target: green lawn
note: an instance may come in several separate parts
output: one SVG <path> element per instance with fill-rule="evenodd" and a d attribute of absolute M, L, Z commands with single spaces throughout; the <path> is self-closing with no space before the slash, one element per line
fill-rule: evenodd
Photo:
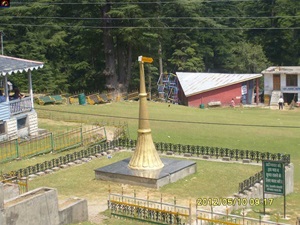
<path fill-rule="evenodd" d="M 177 105 L 149 102 L 148 107 L 153 138 L 154 142 L 166 142 L 186 144 L 225 147 L 246 150 L 255 150 L 267 152 L 291 154 L 291 160 L 295 167 L 294 193 L 287 197 L 287 213 L 292 219 L 286 223 L 293 222 L 300 213 L 300 158 L 299 143 L 300 130 L 299 109 L 282 111 L 258 108 L 221 108 L 207 109 L 191 108 Z M 147 192 L 151 192 L 151 197 L 156 198 L 163 194 L 166 200 L 171 200 L 175 195 L 179 201 L 186 202 L 190 199 L 194 202 L 197 197 L 225 197 L 237 192 L 238 183 L 259 171 L 262 167 L 246 165 L 220 163 L 204 161 L 197 161 L 198 169 L 197 173 L 175 183 L 154 191 L 135 186 L 125 185 L 125 193 L 132 195 L 134 189 L 143 195 Z M 121 185 L 112 183 L 93 180 L 94 176 L 94 169 L 129 156 L 129 152 L 117 153 L 111 160 L 105 158 L 93 160 L 92 162 L 78 166 L 36 179 L 30 182 L 30 188 L 41 186 L 48 186 L 57 188 L 61 198 L 75 195 L 95 201 L 102 201 L 107 198 L 108 185 L 110 185 L 114 192 L 121 192 Z M 120 102 L 111 104 L 78 106 L 73 105 L 55 106 L 35 106 L 39 117 L 54 119 L 58 124 L 62 121 L 78 121 L 88 123 L 99 123 L 103 122 L 116 123 L 128 123 L 129 137 L 136 140 L 138 123 L 138 102 Z M 39 158 L 25 160 L 0 165 L 4 171 L 23 166 L 36 164 Z M 283 213 L 282 198 L 277 198 L 271 208 L 272 213 Z M 42 122 L 38 124 L 42 128 L 55 130 L 55 123 Z M 47 160 L 58 156 L 50 155 L 41 156 Z M 60 124 L 59 129 L 65 127 Z"/>

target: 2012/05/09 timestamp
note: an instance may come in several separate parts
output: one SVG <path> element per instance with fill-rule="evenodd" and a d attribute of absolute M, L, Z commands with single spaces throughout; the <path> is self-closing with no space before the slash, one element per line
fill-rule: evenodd
<path fill-rule="evenodd" d="M 259 198 L 248 198 L 250 199 L 244 198 L 198 198 L 196 201 L 196 203 L 197 207 L 204 206 L 233 206 L 237 205 L 242 206 L 250 206 L 267 205 L 271 206 L 273 203 L 274 198 L 263 198 L 265 199 Z"/>

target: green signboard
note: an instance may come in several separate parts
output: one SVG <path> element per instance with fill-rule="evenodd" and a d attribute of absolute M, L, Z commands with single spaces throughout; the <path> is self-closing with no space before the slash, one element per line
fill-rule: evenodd
<path fill-rule="evenodd" d="M 278 161 L 263 161 L 263 181 L 264 191 L 265 193 L 281 195 L 285 195 L 285 166 L 284 162 Z"/>

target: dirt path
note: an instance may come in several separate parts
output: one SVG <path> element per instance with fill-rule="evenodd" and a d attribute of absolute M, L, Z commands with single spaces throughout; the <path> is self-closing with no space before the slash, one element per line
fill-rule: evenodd
<path fill-rule="evenodd" d="M 105 201 L 101 202 L 97 201 L 88 201 L 88 207 L 89 221 L 95 224 L 104 224 L 102 223 L 105 218 L 108 218 L 104 215 L 100 214 L 100 212 L 105 212 L 103 211 L 107 210 L 107 202 Z"/>

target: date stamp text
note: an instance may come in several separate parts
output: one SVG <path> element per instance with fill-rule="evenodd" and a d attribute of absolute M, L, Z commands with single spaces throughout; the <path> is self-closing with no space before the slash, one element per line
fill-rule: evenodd
<path fill-rule="evenodd" d="M 264 198 L 266 199 L 258 198 L 248 198 L 250 199 L 244 198 L 198 198 L 196 201 L 196 203 L 197 207 L 204 206 L 236 206 L 234 205 L 243 206 L 251 206 L 266 205 L 271 206 L 273 203 L 274 198 Z"/>

